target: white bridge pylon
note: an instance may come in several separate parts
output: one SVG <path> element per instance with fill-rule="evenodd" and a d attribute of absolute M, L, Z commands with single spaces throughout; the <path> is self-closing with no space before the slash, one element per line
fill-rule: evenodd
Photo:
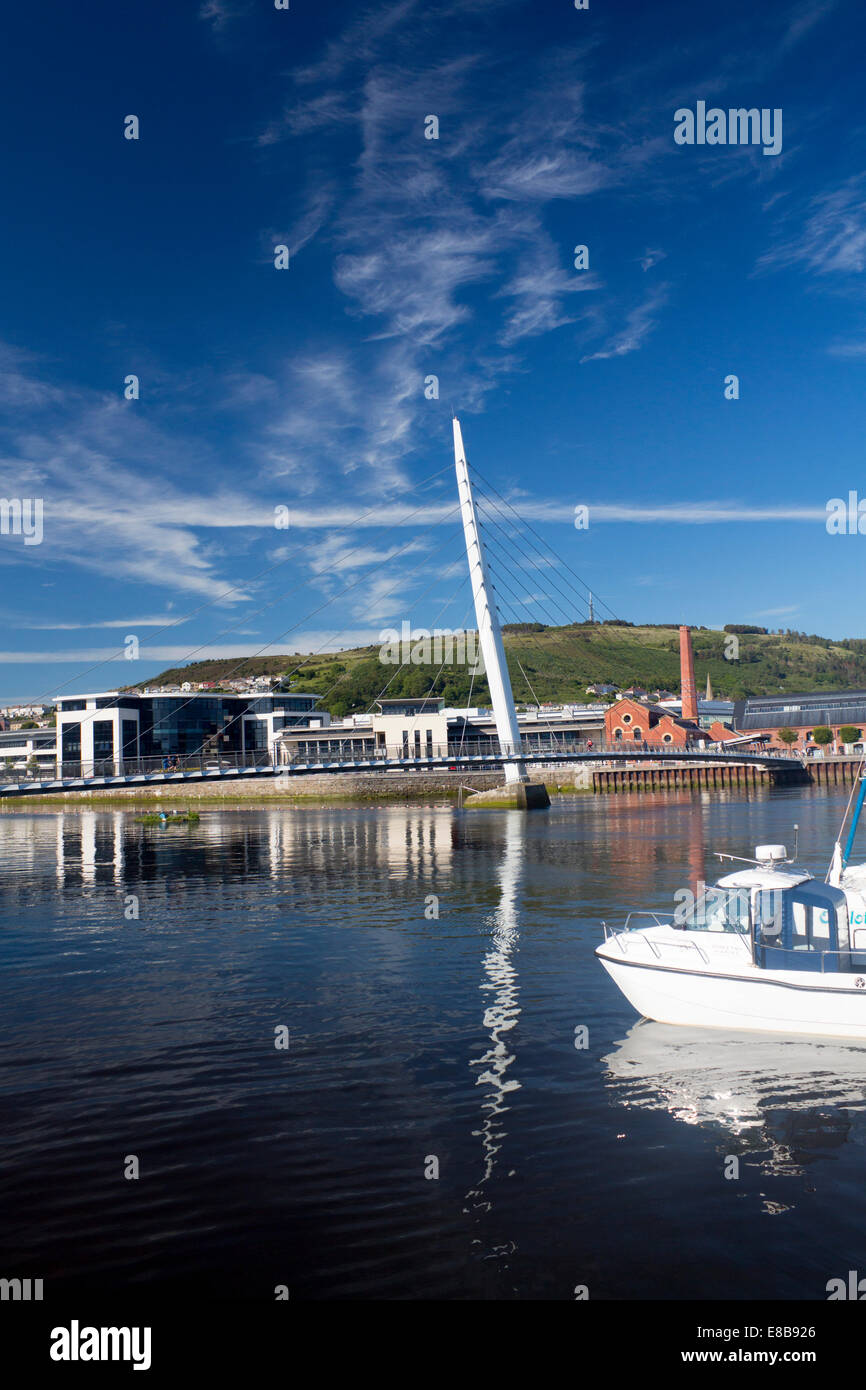
<path fill-rule="evenodd" d="M 480 532 L 459 420 L 454 416 L 453 421 L 455 463 L 461 512 L 481 651 L 491 696 L 500 749 L 504 757 L 505 783 L 529 781 L 522 757 L 522 746 L 500 626 L 490 583 L 483 542 Z"/>

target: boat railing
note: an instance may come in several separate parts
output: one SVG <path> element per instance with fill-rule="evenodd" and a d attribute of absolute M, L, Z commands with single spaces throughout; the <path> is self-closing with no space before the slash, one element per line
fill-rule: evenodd
<path fill-rule="evenodd" d="M 646 910 L 636 910 L 629 913 L 622 928 L 618 930 L 609 927 L 606 921 L 602 921 L 605 942 L 609 939 L 615 940 L 622 953 L 627 955 L 627 946 L 624 939 L 628 933 L 637 934 L 640 930 L 639 926 L 629 926 L 633 918 L 649 918 L 658 926 L 668 925 L 675 920 L 676 913 L 664 914 Z M 694 949 L 704 964 L 709 966 L 710 962 L 708 955 L 697 941 L 687 938 L 680 940 L 657 943 L 645 935 L 640 938 L 658 960 L 662 958 L 660 946 L 672 946 L 680 949 L 687 947 Z M 749 950 L 747 941 L 745 949 Z"/>
<path fill-rule="evenodd" d="M 647 910 L 636 910 L 629 913 L 622 929 L 623 931 L 634 930 L 638 930 L 638 928 L 630 928 L 629 924 L 634 917 L 649 917 L 659 926 L 668 925 L 674 918 L 675 914 L 671 913 L 658 913 Z"/>
<path fill-rule="evenodd" d="M 605 940 L 614 939 L 623 954 L 627 954 L 627 946 L 624 940 L 627 933 L 639 934 L 640 926 L 630 926 L 633 918 L 649 918 L 658 926 L 670 925 L 676 915 L 671 913 L 664 914 L 646 910 L 636 910 L 629 913 L 622 928 L 618 930 L 610 928 L 606 922 L 602 921 Z M 658 944 L 648 937 L 642 935 L 641 939 L 657 959 L 662 959 Z M 708 963 L 707 957 L 696 942 L 686 942 L 697 950 L 704 962 Z M 680 946 L 680 942 L 665 944 Z"/>
<path fill-rule="evenodd" d="M 614 940 L 623 954 L 627 953 L 623 938 L 627 932 L 637 932 L 640 928 L 630 926 L 633 917 L 649 917 L 659 926 L 665 925 L 673 919 L 673 914 L 658 914 L 651 911 L 637 910 L 629 913 L 623 926 L 619 928 L 611 927 L 605 920 L 601 921 L 605 941 Z"/>

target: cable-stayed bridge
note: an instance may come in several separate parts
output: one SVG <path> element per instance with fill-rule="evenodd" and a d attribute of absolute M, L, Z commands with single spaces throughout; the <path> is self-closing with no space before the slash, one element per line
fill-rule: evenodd
<path fill-rule="evenodd" d="M 474 609 L 482 664 L 465 661 L 472 678 L 466 700 L 461 741 L 434 746 L 445 730 L 429 721 L 423 735 L 417 724 L 425 715 L 400 712 L 401 747 L 372 746 L 372 740 L 342 739 L 341 730 L 360 727 L 356 713 L 341 725 L 310 718 L 305 739 L 283 747 L 273 721 L 263 739 L 261 726 L 244 722 L 255 718 L 243 699 L 236 714 L 197 719 L 189 708 L 205 696 L 185 685 L 186 694 L 154 691 L 154 707 L 144 719 L 137 708 L 126 708 L 118 691 L 67 701 L 58 706 L 56 776 L 28 764 L 25 776 L 0 771 L 0 798 L 140 786 L 300 777 L 314 773 L 386 773 L 394 771 L 501 771 L 511 803 L 523 806 L 549 804 L 543 783 L 532 783 L 528 769 L 567 763 L 639 763 L 762 766 L 779 776 L 801 765 L 796 754 L 759 749 L 738 738 L 732 747 L 705 737 L 694 719 L 682 721 L 686 735 L 653 746 L 649 715 L 646 741 L 608 746 L 576 735 L 564 719 L 543 745 L 519 725 L 502 635 L 502 620 L 516 620 L 522 636 L 546 625 L 532 620 L 544 616 L 550 628 L 588 623 L 596 633 L 595 607 L 603 603 L 515 510 L 467 461 L 459 420 L 452 420 L 458 503 L 439 519 L 459 515 L 463 558 L 459 588 L 445 600 L 445 613 L 468 582 L 473 593 L 460 632 Z M 361 720 L 370 718 L 373 705 L 398 704 L 385 698 L 403 672 L 419 663 L 414 650 L 388 661 L 380 650 L 384 684 Z M 491 738 L 472 725 L 474 680 L 482 670 L 489 689 L 495 735 Z M 542 709 L 531 675 L 536 673 L 523 646 L 511 655 L 534 708 Z M 424 709 L 444 687 L 445 657 L 423 697 L 407 696 L 408 702 Z M 621 658 L 616 635 L 611 645 L 592 639 L 594 665 Z M 341 699 L 339 687 L 348 670 L 339 664 L 340 678 L 319 698 L 324 712 L 329 698 Z M 456 568 L 440 556 L 434 579 L 420 598 Z M 321 608 L 357 589 L 362 580 L 355 579 L 328 598 Z M 288 682 L 314 658 L 306 657 L 282 679 Z M 376 730 L 376 743 L 388 744 L 395 730 Z M 411 541 L 391 552 L 391 559 L 411 548 Z M 282 559 L 257 576 L 269 575 Z M 394 691 L 407 688 L 405 675 Z M 268 609 L 283 595 L 262 605 Z M 236 666 L 223 679 L 237 675 Z"/>
<path fill-rule="evenodd" d="M 42 773 L 0 783 L 0 798 L 44 795 L 67 792 L 92 792 L 155 786 L 173 787 L 204 782 L 216 784 L 270 778 L 297 779 L 316 774 L 460 771 L 499 771 L 517 756 L 517 750 L 469 746 L 433 749 L 432 753 L 411 756 L 401 747 L 377 749 L 373 756 L 325 753 L 315 757 L 298 757 L 287 763 L 272 763 L 259 754 L 179 759 L 176 766 L 165 766 L 165 759 L 144 759 L 114 763 L 102 762 L 85 769 L 61 770 L 56 778 Z M 541 766 L 589 764 L 614 766 L 641 763 L 675 766 L 680 764 L 741 765 L 764 767 L 782 778 L 803 765 L 799 757 L 788 753 L 768 751 L 745 751 L 739 746 L 728 751 L 723 744 L 710 748 L 683 749 L 662 745 L 637 748 L 583 742 L 560 743 L 545 749 L 519 749 L 520 761 Z"/>

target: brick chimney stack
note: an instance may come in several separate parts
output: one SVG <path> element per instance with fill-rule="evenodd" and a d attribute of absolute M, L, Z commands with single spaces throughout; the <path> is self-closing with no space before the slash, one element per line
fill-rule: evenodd
<path fill-rule="evenodd" d="M 694 658 L 690 630 L 688 626 L 680 626 L 680 650 L 682 718 L 698 722 L 698 709 L 694 665 Z"/>

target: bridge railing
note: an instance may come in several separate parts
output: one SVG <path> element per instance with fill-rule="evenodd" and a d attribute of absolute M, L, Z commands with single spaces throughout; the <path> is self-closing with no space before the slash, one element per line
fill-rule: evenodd
<path fill-rule="evenodd" d="M 266 750 L 244 753 L 210 753 L 115 759 L 101 759 L 65 761 L 54 767 L 37 769 L 31 766 L 13 771 L 0 766 L 0 780 L 20 782 L 53 780 L 59 778 L 66 780 L 88 780 L 160 774 L 167 776 L 227 772 L 258 768 L 272 769 L 273 765 L 272 755 Z"/>
<path fill-rule="evenodd" d="M 276 763 L 270 750 L 260 750 L 244 753 L 200 753 L 137 758 L 64 761 L 57 768 L 31 765 L 4 769 L 0 762 L 0 782 L 15 783 L 42 782 L 55 779 L 88 781 L 124 777 L 159 775 L 173 777 L 230 774 L 250 770 L 275 770 L 334 764 L 372 765 L 397 764 L 465 766 L 468 761 L 483 759 L 487 765 L 497 765 L 519 757 L 535 761 L 616 757 L 617 761 L 631 757 L 642 761 L 650 757 L 672 762 L 699 753 L 707 759 L 733 761 L 757 757 L 764 761 L 800 762 L 796 754 L 785 751 L 739 745 L 731 749 L 724 744 L 688 749 L 664 743 L 635 742 L 556 738 L 542 744 L 526 738 L 519 750 L 507 745 L 502 750 L 494 740 L 469 740 L 417 746 L 411 738 L 408 743 L 375 747 L 364 746 L 360 740 L 329 738 L 326 747 L 312 739 L 303 750 L 294 742 L 279 750 Z"/>
<path fill-rule="evenodd" d="M 646 741 L 636 742 L 554 738 L 549 742 L 539 743 L 525 738 L 520 748 L 507 744 L 500 747 L 495 740 L 480 740 L 416 746 L 412 743 L 363 748 L 358 740 L 332 738 L 321 742 L 300 740 L 307 746 L 290 745 L 283 755 L 289 765 L 344 762 L 414 762 L 419 764 L 433 760 L 458 762 L 480 757 L 504 762 L 513 759 L 529 759 L 542 762 L 546 756 L 560 760 L 569 756 L 580 758 L 610 756 L 662 757 L 672 760 L 687 758 L 697 752 L 702 756 L 735 761 L 744 757 L 756 757 L 786 761 L 799 760 L 786 751 L 743 745 L 729 750 L 724 744 L 684 748 L 669 744 Z"/>

